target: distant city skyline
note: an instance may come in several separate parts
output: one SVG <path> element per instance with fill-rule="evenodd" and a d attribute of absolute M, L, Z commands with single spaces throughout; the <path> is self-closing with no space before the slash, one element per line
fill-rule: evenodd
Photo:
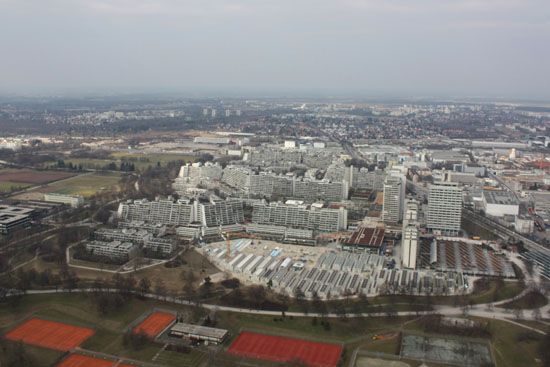
<path fill-rule="evenodd" d="M 0 94 L 181 93 L 202 95 L 269 96 L 277 95 L 445 98 L 489 98 L 550 100 L 550 49 L 546 46 L 550 39 L 550 2 L 543 0 L 400 0 L 288 1 L 221 0 L 217 1 L 133 0 L 70 0 L 29 1 L 0 0 Z"/>

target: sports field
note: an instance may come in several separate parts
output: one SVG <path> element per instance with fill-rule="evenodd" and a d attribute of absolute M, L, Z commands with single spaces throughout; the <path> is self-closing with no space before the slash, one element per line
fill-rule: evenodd
<path fill-rule="evenodd" d="M 89 197 L 102 192 L 117 190 L 121 175 L 118 173 L 106 173 L 98 172 L 96 173 L 91 173 L 83 174 L 63 180 L 57 181 L 30 191 L 14 196 L 14 198 L 24 200 L 42 200 L 44 193 L 54 193 L 70 195 L 81 195 L 85 197 Z"/>
<path fill-rule="evenodd" d="M 134 328 L 133 332 L 138 333 L 143 332 L 148 336 L 154 338 L 176 319 L 175 315 L 170 313 L 157 311 L 148 316 L 144 321 Z"/>
<path fill-rule="evenodd" d="M 8 340 L 17 341 L 41 347 L 63 351 L 68 351 L 78 346 L 94 334 L 94 330 L 89 328 L 77 327 L 72 325 L 35 318 L 32 318 L 10 331 L 5 336 Z"/>
<path fill-rule="evenodd" d="M 339 362 L 343 348 L 339 345 L 327 343 L 312 342 L 306 340 L 274 336 L 250 332 L 242 332 L 231 345 L 228 351 L 231 354 L 239 356 L 267 360 L 277 362 L 286 363 L 297 361 L 311 367 L 335 367 Z"/>
<path fill-rule="evenodd" d="M 125 364 L 117 364 L 117 362 L 103 359 L 95 358 L 78 354 L 71 354 L 57 365 L 57 367 L 111 367 L 115 366 L 120 367 L 132 367 L 131 365 Z"/>

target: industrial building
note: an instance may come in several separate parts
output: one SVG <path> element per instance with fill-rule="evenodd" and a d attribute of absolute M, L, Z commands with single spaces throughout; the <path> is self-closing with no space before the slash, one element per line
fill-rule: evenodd
<path fill-rule="evenodd" d="M 519 201 L 516 196 L 512 193 L 508 191 L 500 190 L 483 190 L 482 196 L 483 208 L 486 215 L 490 216 L 499 217 L 503 217 L 507 215 L 517 216 L 519 213 Z"/>

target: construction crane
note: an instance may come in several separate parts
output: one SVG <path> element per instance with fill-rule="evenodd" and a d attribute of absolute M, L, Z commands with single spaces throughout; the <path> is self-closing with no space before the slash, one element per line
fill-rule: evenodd
<path fill-rule="evenodd" d="M 243 231 L 231 232 L 226 231 L 222 231 L 221 234 L 223 239 L 224 238 L 226 242 L 226 253 L 225 255 L 227 259 L 231 259 L 231 240 L 233 239 L 242 238 L 257 239 L 259 244 L 262 238 L 260 236 Z"/>

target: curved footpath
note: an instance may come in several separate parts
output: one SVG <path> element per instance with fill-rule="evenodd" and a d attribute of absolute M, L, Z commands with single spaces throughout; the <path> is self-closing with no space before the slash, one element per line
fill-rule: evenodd
<path fill-rule="evenodd" d="M 539 321 L 532 312 L 532 310 L 524 310 L 521 319 L 513 320 L 513 314 L 503 309 L 489 307 L 515 300 L 525 293 L 512 298 L 491 304 L 478 304 L 473 306 L 469 306 L 466 310 L 460 307 L 441 305 L 434 305 L 434 310 L 430 311 L 400 311 L 395 313 L 396 316 L 410 316 L 427 315 L 436 313 L 446 316 L 463 316 L 466 312 L 468 316 L 473 316 L 499 320 L 509 322 L 542 334 L 547 334 L 538 329 L 516 322 L 522 320 Z M 261 310 L 218 305 L 210 304 L 196 303 L 174 297 L 160 297 L 151 293 L 141 295 L 146 298 L 182 305 L 193 306 L 199 306 L 210 310 L 252 314 L 271 316 L 281 316 L 282 312 L 278 311 Z M 92 288 L 85 288 L 70 290 L 66 289 L 36 290 L 28 290 L 25 294 L 30 295 L 62 293 L 90 293 L 96 290 Z M 341 314 L 331 313 L 326 314 L 314 313 L 292 312 L 285 312 L 285 316 L 302 317 L 317 317 L 340 318 Z M 372 313 L 349 313 L 345 315 L 348 317 L 383 317 L 388 315 L 384 312 L 374 312 Z M 550 303 L 539 309 L 543 318 L 550 314 Z M 118 292 L 115 288 L 107 291 Z M 550 324 L 543 321 L 540 321 L 548 325 Z"/>

